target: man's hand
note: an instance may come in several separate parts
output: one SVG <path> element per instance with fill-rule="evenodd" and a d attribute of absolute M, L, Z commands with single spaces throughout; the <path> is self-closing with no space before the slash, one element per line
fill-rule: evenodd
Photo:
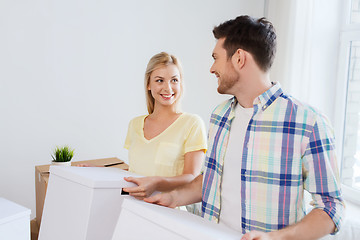
<path fill-rule="evenodd" d="M 266 233 L 257 231 L 252 231 L 243 235 L 242 240 L 279 240 L 287 239 L 294 240 L 313 240 L 318 239 L 328 234 L 332 233 L 335 229 L 335 225 L 334 223 L 327 213 L 320 209 L 313 209 L 310 213 L 305 216 L 302 220 L 296 223 L 286 227 L 280 230 Z"/>
<path fill-rule="evenodd" d="M 202 175 L 199 175 L 191 182 L 175 189 L 175 190 L 168 192 L 164 192 L 144 199 L 144 201 L 172 208 L 179 206 L 183 206 L 201 201 Z"/>
<path fill-rule="evenodd" d="M 134 197 L 140 200 L 142 200 L 146 197 L 150 197 L 152 193 L 156 190 L 158 181 L 159 181 L 159 177 L 143 177 L 139 178 L 131 177 L 126 177 L 123 179 L 128 182 L 132 182 L 138 185 L 137 187 L 126 188 L 122 189 L 126 192 L 129 192 L 129 195 Z"/>
<path fill-rule="evenodd" d="M 172 192 L 170 192 L 158 194 L 154 196 L 147 198 L 144 199 L 145 202 L 151 203 L 159 205 L 168 207 L 173 208 L 177 207 L 177 205 L 175 200 L 176 198 L 172 195 L 174 195 L 174 191 Z"/>
<path fill-rule="evenodd" d="M 269 233 L 258 231 L 252 231 L 242 235 L 244 236 L 240 239 L 243 240 L 273 240 L 273 239 L 275 240 L 275 238 L 273 238 L 269 235 L 272 235 Z"/>

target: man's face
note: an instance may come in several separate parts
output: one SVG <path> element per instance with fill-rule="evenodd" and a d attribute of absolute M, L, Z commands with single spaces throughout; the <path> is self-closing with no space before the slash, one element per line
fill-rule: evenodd
<path fill-rule="evenodd" d="M 233 90 L 234 85 L 239 81 L 239 75 L 235 70 L 233 65 L 231 59 L 228 59 L 226 51 L 223 47 L 223 44 L 226 38 L 222 38 L 217 41 L 217 42 L 214 48 L 212 56 L 213 56 L 214 62 L 210 69 L 210 72 L 214 74 L 218 79 L 218 89 L 217 89 L 220 94 L 233 94 L 232 90 Z"/>

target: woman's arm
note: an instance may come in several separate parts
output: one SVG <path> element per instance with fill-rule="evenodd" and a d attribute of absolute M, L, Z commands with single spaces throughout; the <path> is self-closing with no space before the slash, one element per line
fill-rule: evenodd
<path fill-rule="evenodd" d="M 195 151 L 189 152 L 184 155 L 184 167 L 182 175 L 171 177 L 162 177 L 158 176 L 137 178 L 132 177 L 124 178 L 127 182 L 132 182 L 138 185 L 137 187 L 127 188 L 122 189 L 127 192 L 132 196 L 141 199 L 148 197 L 155 191 L 167 192 L 172 190 L 179 186 L 183 185 L 190 182 L 199 175 L 203 161 L 204 157 L 204 151 L 202 150 Z"/>

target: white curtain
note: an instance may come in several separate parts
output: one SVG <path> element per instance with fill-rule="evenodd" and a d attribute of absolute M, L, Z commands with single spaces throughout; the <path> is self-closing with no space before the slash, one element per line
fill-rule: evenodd
<path fill-rule="evenodd" d="M 339 37 L 342 0 L 267 0 L 267 18 L 273 22 L 277 31 L 278 41 L 278 53 L 271 74 L 272 81 L 279 81 L 282 85 L 285 91 L 297 98 L 318 108 L 328 116 L 333 122 L 334 112 L 335 90 L 337 71 L 339 44 Z"/>

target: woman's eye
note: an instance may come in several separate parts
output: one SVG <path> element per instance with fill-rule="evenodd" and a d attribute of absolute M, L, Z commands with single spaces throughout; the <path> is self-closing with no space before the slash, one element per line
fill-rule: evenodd
<path fill-rule="evenodd" d="M 161 79 L 157 79 L 156 82 L 163 82 L 163 80 Z"/>
<path fill-rule="evenodd" d="M 172 82 L 178 82 L 178 79 L 172 79 Z"/>

